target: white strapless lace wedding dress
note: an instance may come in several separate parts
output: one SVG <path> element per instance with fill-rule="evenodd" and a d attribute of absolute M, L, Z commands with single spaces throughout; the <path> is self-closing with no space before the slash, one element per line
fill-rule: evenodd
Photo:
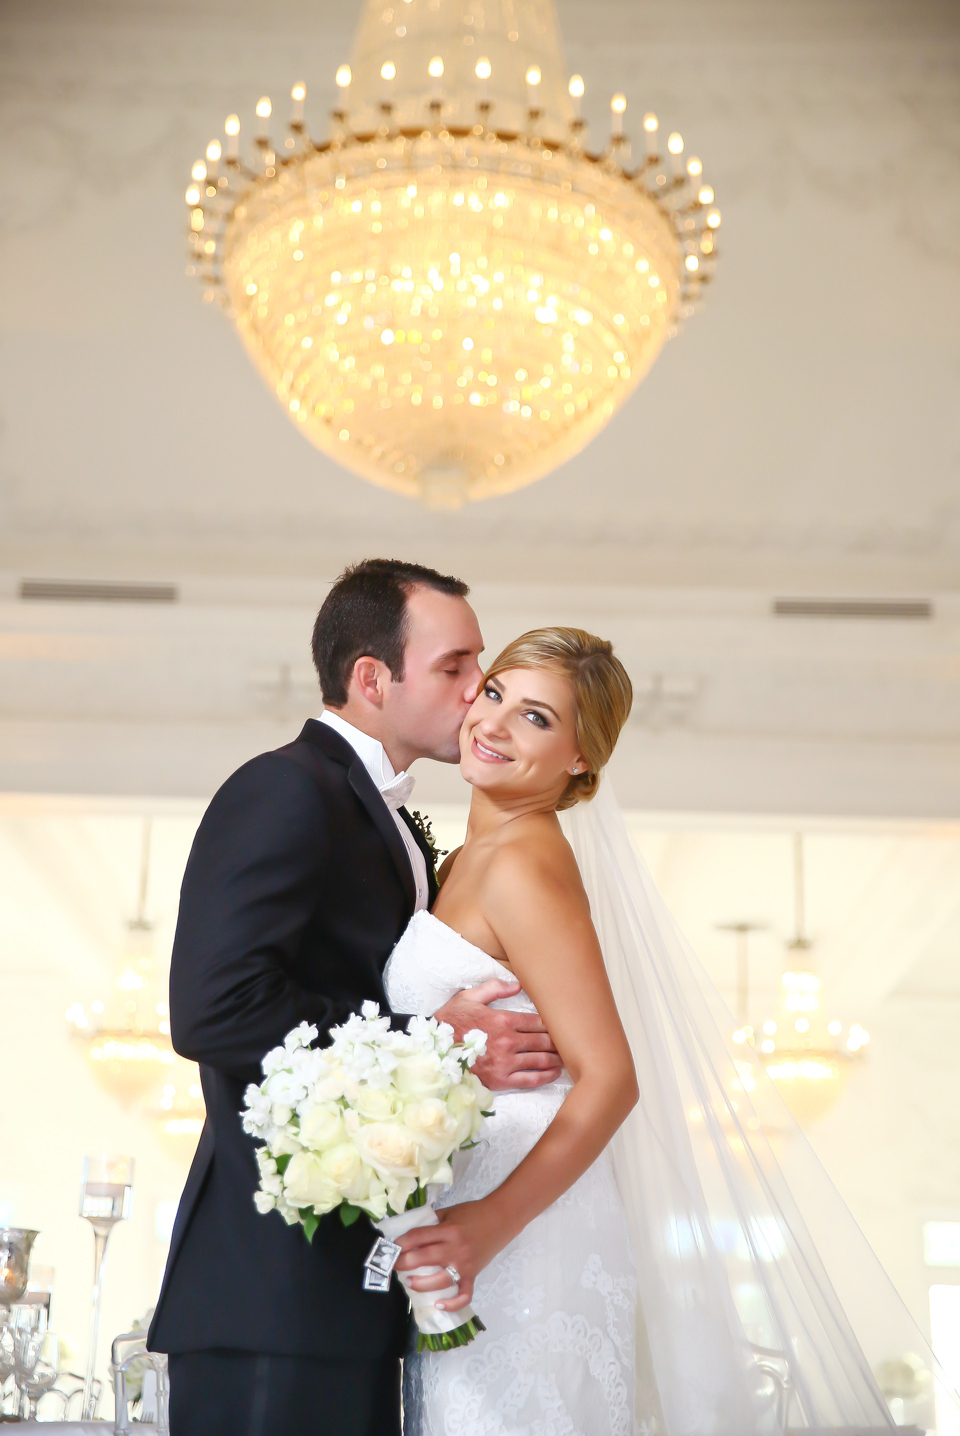
<path fill-rule="evenodd" d="M 633 1436 L 636 1282 L 626 1219 L 607 1152 L 572 1187 L 527 1227 L 478 1275 L 472 1304 L 487 1328 L 469 1347 L 450 1352 L 407 1355 L 404 1365 L 404 1436 Z M 431 1015 L 457 992 L 493 978 L 512 980 L 511 972 L 430 914 L 417 912 L 392 953 L 384 973 L 385 991 L 393 1011 Z M 528 1153 L 554 1117 L 572 1085 L 566 1074 L 555 1082 L 535 1090 L 498 1093 L 476 1149 L 455 1158 L 456 1182 L 442 1192 L 438 1207 L 481 1198 L 499 1186 Z M 494 1006 L 536 1011 L 523 992 Z"/>

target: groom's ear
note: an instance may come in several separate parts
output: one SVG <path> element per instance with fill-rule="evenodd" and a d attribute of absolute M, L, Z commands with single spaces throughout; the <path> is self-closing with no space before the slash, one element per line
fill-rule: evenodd
<path fill-rule="evenodd" d="M 354 664 L 349 687 L 353 688 L 357 696 L 377 707 L 382 706 L 385 692 L 391 678 L 388 668 L 383 662 L 370 656 L 361 656 Z"/>

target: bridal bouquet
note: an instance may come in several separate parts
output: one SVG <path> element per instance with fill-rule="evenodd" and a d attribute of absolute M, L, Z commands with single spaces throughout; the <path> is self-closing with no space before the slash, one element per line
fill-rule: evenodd
<path fill-rule="evenodd" d="M 336 1209 L 345 1227 L 365 1212 L 382 1233 L 366 1261 L 364 1288 L 386 1292 L 400 1249 L 393 1239 L 412 1228 L 438 1222 L 426 1189 L 453 1182 L 452 1154 L 472 1145 L 483 1123 L 490 1095 L 469 1069 L 485 1049 L 486 1035 L 477 1029 L 456 1045 L 452 1028 L 432 1018 L 412 1017 L 405 1033 L 394 1031 L 371 1001 L 332 1032 L 329 1047 L 313 1048 L 318 1029 L 304 1022 L 263 1058 L 264 1082 L 247 1086 L 243 1129 L 264 1144 L 257 1151 L 261 1187 L 253 1198 L 261 1214 L 276 1209 L 288 1224 L 301 1223 L 310 1242 L 323 1215 Z M 457 1285 L 427 1294 L 410 1290 L 406 1278 L 438 1271 L 434 1266 L 399 1275 L 408 1293 L 419 1330 L 418 1349 L 443 1350 L 468 1344 L 484 1326 L 468 1306 L 455 1314 L 436 1309 L 436 1300 L 456 1295 Z"/>

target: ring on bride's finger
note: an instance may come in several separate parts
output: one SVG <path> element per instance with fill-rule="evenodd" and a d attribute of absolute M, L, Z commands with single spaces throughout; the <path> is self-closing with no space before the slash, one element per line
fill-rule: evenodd
<path fill-rule="evenodd" d="M 448 1273 L 454 1283 L 458 1285 L 461 1283 L 462 1279 L 456 1267 L 452 1265 L 447 1265 L 445 1269 Z"/>

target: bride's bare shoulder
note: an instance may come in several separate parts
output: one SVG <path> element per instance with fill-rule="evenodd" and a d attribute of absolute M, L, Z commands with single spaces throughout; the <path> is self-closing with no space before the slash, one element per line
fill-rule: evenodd
<path fill-rule="evenodd" d="M 547 897 L 580 906 L 587 903 L 578 866 L 572 850 L 554 815 L 534 815 L 516 824 L 511 832 L 499 843 L 488 864 L 484 883 L 485 897 L 496 904 Z"/>

